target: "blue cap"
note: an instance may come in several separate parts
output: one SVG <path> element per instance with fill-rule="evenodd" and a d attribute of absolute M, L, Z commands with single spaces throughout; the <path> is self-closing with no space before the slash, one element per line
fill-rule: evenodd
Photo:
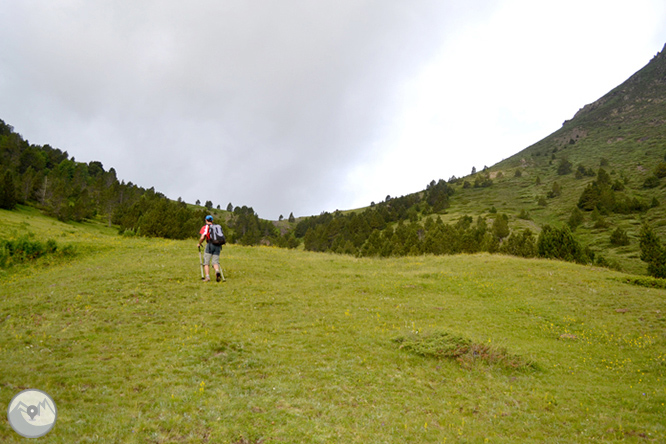
<path fill-rule="evenodd" d="M 213 217 L 211 215 L 207 215 L 205 219 L 208 221 L 212 221 L 211 222 L 213 221 Z"/>

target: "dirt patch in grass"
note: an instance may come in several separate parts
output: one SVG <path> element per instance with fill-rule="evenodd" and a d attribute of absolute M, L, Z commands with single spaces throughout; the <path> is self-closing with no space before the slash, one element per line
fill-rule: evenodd
<path fill-rule="evenodd" d="M 404 336 L 397 337 L 393 341 L 398 344 L 400 349 L 422 356 L 438 359 L 452 359 L 457 361 L 465 368 L 471 368 L 480 363 L 485 365 L 502 367 L 507 369 L 525 371 L 537 369 L 536 363 L 510 353 L 506 349 L 485 344 L 477 343 L 461 336 L 441 331 L 436 331 L 429 333 L 414 333 Z"/>

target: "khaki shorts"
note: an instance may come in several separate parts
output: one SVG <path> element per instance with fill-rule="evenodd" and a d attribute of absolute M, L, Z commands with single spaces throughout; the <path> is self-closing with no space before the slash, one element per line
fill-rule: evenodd
<path fill-rule="evenodd" d="M 221 246 L 217 246 L 212 244 L 207 244 L 204 254 L 204 265 L 219 265 L 219 257 L 221 250 Z"/>

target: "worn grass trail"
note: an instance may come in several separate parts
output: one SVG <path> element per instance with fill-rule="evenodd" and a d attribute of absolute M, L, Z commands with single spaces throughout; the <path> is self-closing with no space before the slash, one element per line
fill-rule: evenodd
<path fill-rule="evenodd" d="M 71 262 L 13 270 L 2 277 L 0 312 L 0 399 L 4 406 L 22 388 L 40 388 L 54 397 L 60 413 L 55 427 L 42 442 L 244 442 L 440 443 L 445 442 L 637 442 L 666 440 L 666 291 L 633 286 L 619 282 L 620 273 L 565 263 L 484 255 L 373 260 L 266 248 L 225 247 L 221 258 L 227 283 L 201 283 L 196 242 L 120 238 L 79 227 L 90 247 Z M 519 359 L 524 365 L 509 366 L 480 357 L 455 360 L 418 354 L 400 346 L 398 337 L 431 338 L 445 332 Z M 6 422 L 1 422 L 0 439 L 4 442 L 20 442 Z"/>

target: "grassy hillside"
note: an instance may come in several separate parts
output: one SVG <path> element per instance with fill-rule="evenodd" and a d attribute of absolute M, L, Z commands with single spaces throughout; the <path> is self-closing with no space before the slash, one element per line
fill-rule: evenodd
<path fill-rule="evenodd" d="M 666 174 L 666 49 L 625 82 L 595 102 L 584 107 L 560 129 L 542 140 L 497 164 L 476 173 L 448 183 L 454 189 L 445 211 L 424 211 L 423 201 L 415 205 L 421 226 L 427 218 L 441 217 L 444 222 L 453 224 L 464 216 L 483 217 L 491 223 L 498 213 L 508 215 L 511 228 L 515 233 L 525 228 L 538 233 L 545 224 L 561 226 L 567 223 L 572 213 L 577 210 L 581 194 L 596 179 L 602 168 L 619 191 L 612 192 L 617 200 L 637 202 L 645 206 L 641 210 L 625 211 L 583 211 L 581 224 L 574 228 L 575 237 L 585 246 L 600 254 L 615 268 L 631 273 L 644 274 L 647 266 L 639 259 L 638 233 L 643 222 L 649 223 L 662 238 L 666 238 L 666 179 L 654 176 L 660 164 Z M 611 244 L 611 233 L 620 228 L 628 235 L 629 244 L 619 246 Z M 565 172 L 559 168 L 564 161 L 570 165 L 570 172 Z M 647 178 L 655 180 L 650 187 L 646 187 Z M 354 210 L 359 214 L 368 208 Z M 554 187 L 559 187 L 559 192 L 553 193 Z"/>
<path fill-rule="evenodd" d="M 610 174 L 611 180 L 621 182 L 625 188 L 622 195 L 649 203 L 656 198 L 660 205 L 643 213 L 602 215 L 605 223 L 597 223 L 589 212 L 576 234 L 583 242 L 620 264 L 623 269 L 635 273 L 642 272 L 644 266 L 638 259 L 638 233 L 641 223 L 645 221 L 655 226 L 662 236 L 666 236 L 666 197 L 664 180 L 655 188 L 644 188 L 644 181 L 653 174 L 657 165 L 665 160 L 666 150 L 666 48 L 626 81 L 595 102 L 584 107 L 559 130 L 533 145 L 490 168 L 487 172 L 494 181 L 492 187 L 479 189 L 460 189 L 453 199 L 451 215 L 467 212 L 482 213 L 493 206 L 499 211 L 513 215 L 518 225 L 531 225 L 517 218 L 521 211 L 527 211 L 536 225 L 565 223 L 576 206 L 583 189 L 597 177 L 575 174 L 579 166 L 596 173 L 600 167 Z M 629 246 L 613 247 L 609 241 L 610 233 L 618 227 L 626 230 L 632 240 Z M 558 165 L 565 160 L 571 162 L 572 170 L 570 174 L 558 175 Z M 562 188 L 561 196 L 546 198 L 556 181 Z"/>
<path fill-rule="evenodd" d="M 0 211 L 0 232 L 4 237 L 44 231 L 61 245 L 74 244 L 79 255 L 67 261 L 40 260 L 4 271 L 0 278 L 0 401 L 4 406 L 24 387 L 46 390 L 56 401 L 59 415 L 55 428 L 41 442 L 193 442 L 265 443 L 276 442 L 409 442 L 430 443 L 453 442 L 662 442 L 666 440 L 666 312 L 666 290 L 628 285 L 626 275 L 604 269 L 558 262 L 489 255 L 427 256 L 380 260 L 262 247 L 226 246 L 221 259 L 228 282 L 203 284 L 199 279 L 199 260 L 195 242 L 117 237 L 115 232 L 95 223 L 61 224 L 26 208 L 18 212 Z M 0 441 L 22 442 L 5 421 L 0 424 Z"/>

